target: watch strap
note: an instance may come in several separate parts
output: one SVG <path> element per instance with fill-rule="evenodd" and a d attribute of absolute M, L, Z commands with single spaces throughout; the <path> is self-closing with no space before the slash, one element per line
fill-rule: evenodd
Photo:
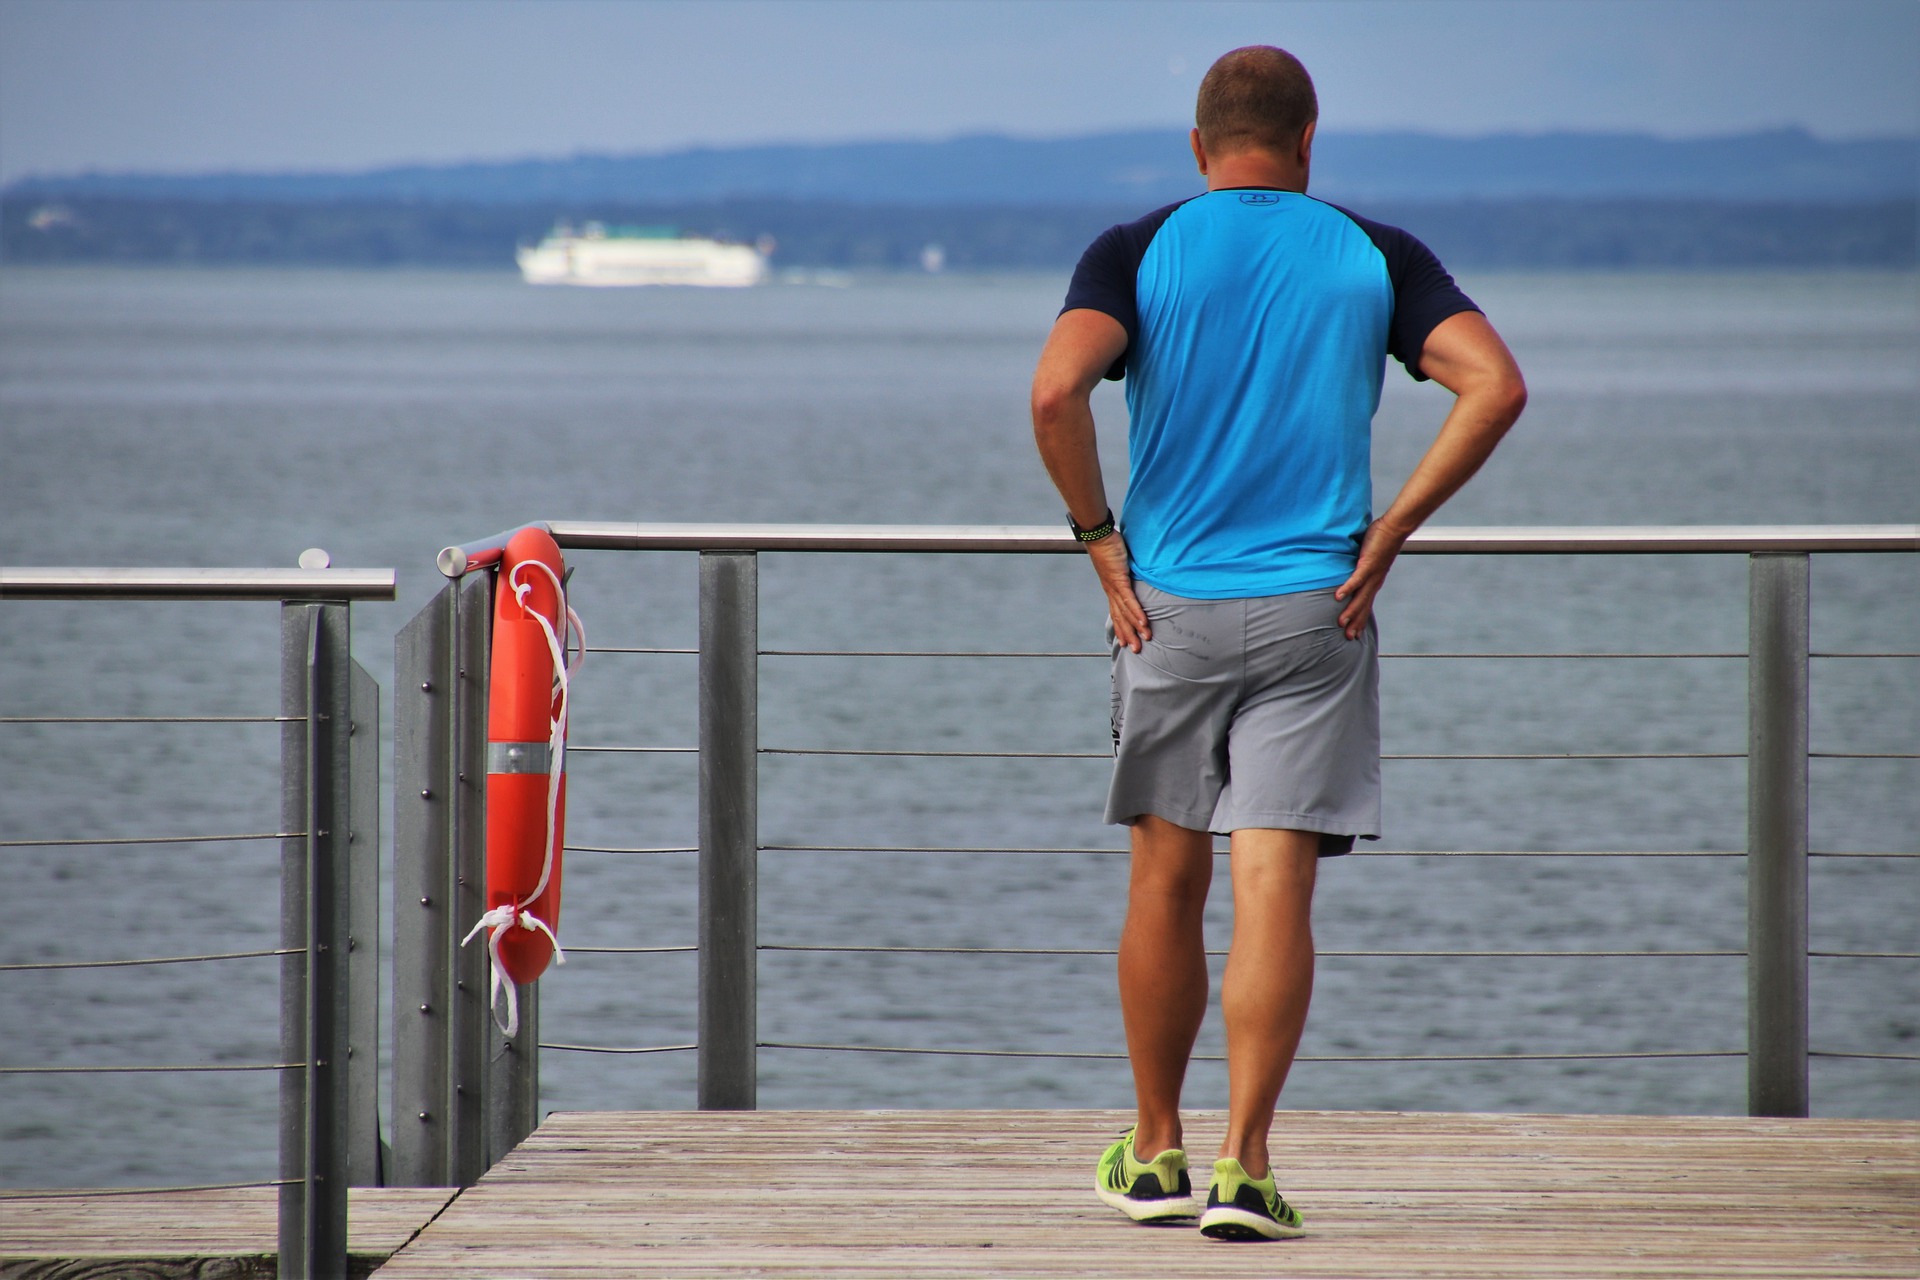
<path fill-rule="evenodd" d="M 1068 522 L 1077 540 L 1086 543 L 1099 541 L 1115 533 L 1115 523 L 1110 507 L 1100 522 L 1092 527 L 1080 527 L 1069 512 Z"/>

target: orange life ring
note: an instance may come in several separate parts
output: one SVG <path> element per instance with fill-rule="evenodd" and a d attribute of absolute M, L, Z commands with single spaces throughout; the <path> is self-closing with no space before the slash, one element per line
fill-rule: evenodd
<path fill-rule="evenodd" d="M 555 652 L 564 655 L 568 621 L 562 589 L 565 571 L 560 549 L 546 530 L 531 526 L 514 533 L 505 550 L 496 583 L 490 669 L 486 802 L 486 902 L 492 926 L 488 944 L 497 968 L 514 983 L 531 983 L 545 971 L 555 954 L 559 919 L 565 799 L 564 754 L 564 670 L 556 674 Z"/>

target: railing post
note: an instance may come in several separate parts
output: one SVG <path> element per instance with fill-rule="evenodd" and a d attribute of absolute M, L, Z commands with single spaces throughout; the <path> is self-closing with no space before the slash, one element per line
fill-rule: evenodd
<path fill-rule="evenodd" d="M 484 762 L 491 583 L 487 573 L 474 573 L 442 590 L 396 637 L 394 948 L 394 1185 L 466 1186 L 488 1168 L 487 1067 L 489 1025 L 486 950 L 478 943 L 463 948 L 460 943 L 484 911 Z"/>
<path fill-rule="evenodd" d="M 460 937 L 452 911 L 452 811 L 454 674 L 452 636 L 457 584 L 446 586 L 395 637 L 393 950 L 393 1164 L 387 1175 L 391 1186 L 452 1186 L 449 1127 L 451 1115 L 451 1007 L 453 949 Z"/>
<path fill-rule="evenodd" d="M 282 625 L 282 830 L 293 833 L 282 841 L 282 923 L 281 1012 L 281 1061 L 295 1065 L 281 1070 L 278 1274 L 291 1280 L 319 1280 L 344 1274 L 347 1254 L 347 1088 L 349 879 L 346 835 L 351 828 L 349 731 L 351 723 L 349 606 L 344 603 L 283 604 Z"/>
<path fill-rule="evenodd" d="M 486 1109 L 489 1127 L 488 1166 L 502 1159 L 537 1127 L 539 1092 L 539 983 L 518 985 L 517 990 L 519 1021 L 518 1034 L 510 1041 L 495 1027 L 489 1027 L 489 1054 Z"/>
<path fill-rule="evenodd" d="M 756 1106 L 757 790 L 757 667 L 758 645 L 757 557 L 750 551 L 702 551 L 700 558 L 699 615 L 699 921 L 698 1106 L 702 1109 L 752 1109 Z"/>
<path fill-rule="evenodd" d="M 1750 556 L 1748 823 L 1749 1112 L 1757 1116 L 1805 1116 L 1809 1114 L 1807 911 L 1809 641 L 1809 562 L 1806 553 Z"/>
<path fill-rule="evenodd" d="M 382 946 L 380 879 L 381 862 L 379 785 L 381 732 L 380 690 L 372 676 L 356 661 L 350 665 L 350 818 L 347 849 L 349 870 L 348 973 L 351 1007 L 348 1023 L 348 1162 L 351 1186 L 384 1185 L 388 1162 L 381 1133 L 379 1099 L 380 966 Z"/>
<path fill-rule="evenodd" d="M 454 671 L 453 775 L 448 786 L 452 807 L 453 990 L 450 997 L 451 1171 L 457 1185 L 473 1185 L 488 1169 L 487 1062 L 491 1025 L 488 954 L 480 938 L 463 947 L 461 941 L 486 911 L 485 858 L 485 762 L 493 577 L 487 572 L 467 574 L 458 584 L 452 640 Z"/>

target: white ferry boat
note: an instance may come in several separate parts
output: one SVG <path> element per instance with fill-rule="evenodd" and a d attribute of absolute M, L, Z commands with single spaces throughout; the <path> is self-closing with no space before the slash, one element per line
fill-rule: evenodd
<path fill-rule="evenodd" d="M 528 283 L 610 287 L 653 285 L 744 287 L 764 283 L 768 274 L 767 254 L 755 246 L 681 235 L 671 228 L 609 228 L 591 221 L 576 232 L 562 224 L 536 246 L 522 246 L 515 255 L 524 278 Z"/>

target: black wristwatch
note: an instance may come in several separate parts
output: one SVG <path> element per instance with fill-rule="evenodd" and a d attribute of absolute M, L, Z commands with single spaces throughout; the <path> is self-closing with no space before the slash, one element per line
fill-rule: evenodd
<path fill-rule="evenodd" d="M 1089 528 L 1083 528 L 1074 521 L 1072 514 L 1068 512 L 1068 522 L 1076 538 L 1083 543 L 1097 542 L 1116 532 L 1114 520 L 1110 507 L 1101 522 Z"/>

